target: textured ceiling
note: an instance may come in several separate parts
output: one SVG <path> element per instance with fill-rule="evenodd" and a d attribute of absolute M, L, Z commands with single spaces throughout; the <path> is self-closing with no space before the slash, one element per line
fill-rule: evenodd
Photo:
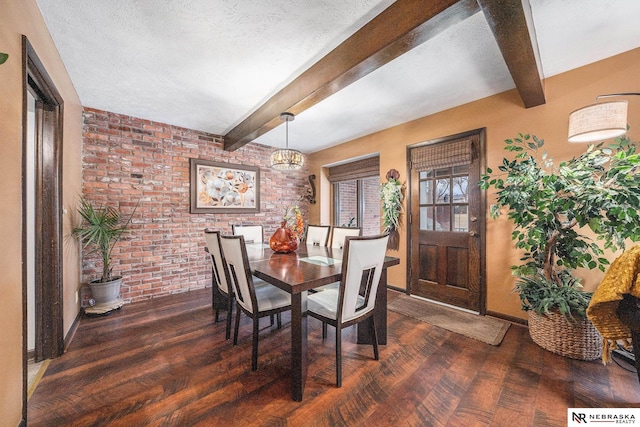
<path fill-rule="evenodd" d="M 112 0 L 101 2 L 81 0 L 36 0 L 82 102 L 86 106 L 218 134 L 226 134 L 270 97 L 391 4 L 392 0 L 170 0 Z M 289 126 L 289 146 L 308 153 L 411 120 L 511 89 L 515 86 L 483 14 L 477 13 L 300 114 Z M 538 44 L 543 77 L 548 77 L 640 46 L 640 0 L 529 0 Z M 265 145 L 284 146 L 284 126 L 279 126 L 255 140 Z"/>

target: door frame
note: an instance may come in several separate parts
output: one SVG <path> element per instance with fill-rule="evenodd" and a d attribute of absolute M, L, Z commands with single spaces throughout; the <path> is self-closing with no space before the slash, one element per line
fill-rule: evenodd
<path fill-rule="evenodd" d="M 433 139 L 406 146 L 406 152 L 407 176 L 409 177 L 407 185 L 407 224 L 408 232 L 407 240 L 406 295 L 412 295 L 412 247 L 414 237 L 410 230 L 413 225 L 412 211 L 414 203 L 418 203 L 418 200 L 414 200 L 416 194 L 418 194 L 412 186 L 411 173 L 412 168 L 411 159 L 411 151 L 422 146 L 443 143 L 453 140 L 462 139 L 477 135 L 479 140 L 478 160 L 481 173 L 486 170 L 486 128 L 479 128 L 477 129 Z M 478 228 L 480 232 L 479 240 L 480 252 L 479 260 L 480 264 L 480 270 L 479 315 L 485 315 L 487 310 L 486 304 L 487 300 L 486 277 L 486 220 L 487 216 L 486 191 L 479 190 L 479 207 Z"/>
<path fill-rule="evenodd" d="M 62 295 L 63 291 L 62 256 L 62 184 L 63 100 L 27 37 L 22 35 L 22 74 L 23 96 L 22 133 L 22 253 L 23 267 L 22 271 L 23 355 L 23 413 L 25 421 L 27 416 L 28 373 L 27 316 L 27 218 L 26 207 L 28 192 L 26 177 L 27 162 L 26 157 L 27 143 L 28 109 L 27 92 L 31 89 L 37 96 L 36 104 L 35 145 L 35 218 L 36 239 L 34 247 L 35 255 L 35 357 L 42 360 L 60 356 L 64 350 Z"/>

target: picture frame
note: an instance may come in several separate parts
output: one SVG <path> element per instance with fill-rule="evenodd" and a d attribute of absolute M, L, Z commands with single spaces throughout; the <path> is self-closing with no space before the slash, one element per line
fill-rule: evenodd
<path fill-rule="evenodd" d="M 190 158 L 190 213 L 260 213 L 260 168 L 252 166 Z"/>

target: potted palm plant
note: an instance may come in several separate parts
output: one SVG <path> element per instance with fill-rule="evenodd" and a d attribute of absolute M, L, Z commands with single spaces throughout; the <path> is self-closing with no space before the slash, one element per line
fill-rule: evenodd
<path fill-rule="evenodd" d="M 122 282 L 122 276 L 113 276 L 112 253 L 115 246 L 122 238 L 124 234 L 128 229 L 137 208 L 137 205 L 128 217 L 124 218 L 119 210 L 112 206 L 102 205 L 94 205 L 82 196 L 77 210 L 81 223 L 72 231 L 72 235 L 79 239 L 82 243 L 83 248 L 89 248 L 91 253 L 98 253 L 102 263 L 102 273 L 100 278 L 90 281 L 91 294 L 96 304 L 109 305 L 118 299 Z"/>
<path fill-rule="evenodd" d="M 511 236 L 516 248 L 523 251 L 520 264 L 511 267 L 516 280 L 515 290 L 519 295 L 524 310 L 529 312 L 529 329 L 533 340 L 546 349 L 573 358 L 591 360 L 601 356 L 601 339 L 584 314 L 592 294 L 581 290 L 580 280 L 575 274 L 576 268 L 605 270 L 609 263 L 604 250 L 624 250 L 626 240 L 640 240 L 640 159 L 635 151 L 635 144 L 625 137 L 617 139 L 612 145 L 590 145 L 584 153 L 556 166 L 543 149 L 545 141 L 534 136 L 520 134 L 518 138 L 506 140 L 505 150 L 515 154 L 512 159 L 504 158 L 496 175 L 489 167 L 480 182 L 481 189 L 497 189 L 497 199 L 490 212 L 492 218 L 499 216 L 502 208 L 506 208 L 514 227 Z M 575 337 L 575 333 L 583 333 L 591 336 Z"/>

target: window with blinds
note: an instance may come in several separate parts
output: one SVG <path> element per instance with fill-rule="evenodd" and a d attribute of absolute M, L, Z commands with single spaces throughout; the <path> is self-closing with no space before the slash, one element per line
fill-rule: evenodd
<path fill-rule="evenodd" d="M 363 235 L 374 235 L 380 233 L 380 205 L 379 192 L 380 180 L 379 157 L 376 156 L 328 168 L 328 179 L 333 185 L 333 225 L 340 226 L 360 227 Z"/>

